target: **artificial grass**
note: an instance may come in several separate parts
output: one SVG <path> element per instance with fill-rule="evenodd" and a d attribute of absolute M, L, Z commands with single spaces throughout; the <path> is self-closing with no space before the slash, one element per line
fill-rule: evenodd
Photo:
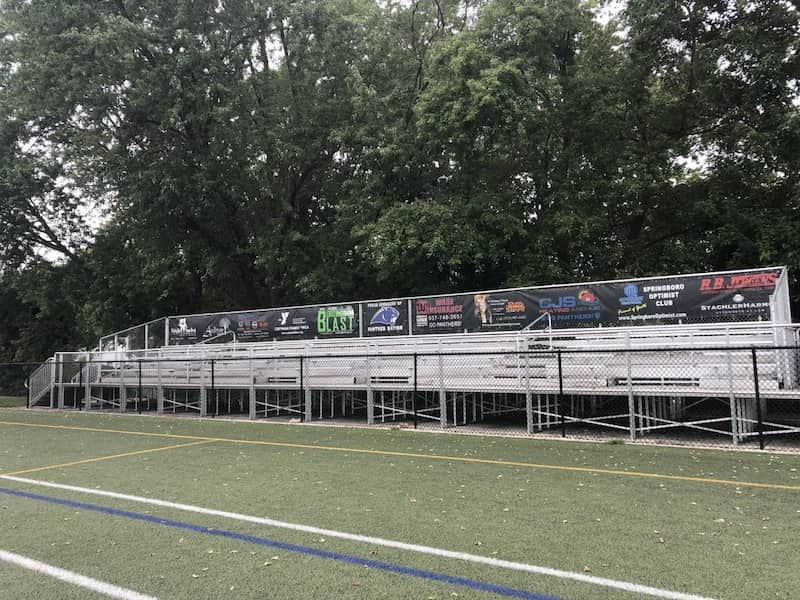
<path fill-rule="evenodd" d="M 0 408 L 11 408 L 26 407 L 26 397 L 10 396 L 0 396 Z"/>
<path fill-rule="evenodd" d="M 214 442 L 207 444 L 39 472 L 23 476 L 146 496 L 564 569 L 726 599 L 791 598 L 798 584 L 794 561 L 800 546 L 796 491 L 665 480 L 329 450 Z M 227 586 L 238 586 L 239 597 L 258 597 L 259 590 L 275 589 L 268 597 L 440 597 L 489 597 L 485 594 L 378 572 L 360 576 L 364 569 L 296 555 L 264 576 L 263 567 L 246 556 L 264 557 L 263 549 L 227 540 L 217 556 L 204 556 L 204 544 L 220 544 L 146 524 L 121 522 L 119 517 L 81 513 L 28 500 L 1 498 L 15 527 L 5 539 L 18 553 L 39 552 L 56 560 L 47 548 L 58 548 L 61 539 L 82 547 L 94 540 L 115 540 L 126 552 L 100 548 L 105 557 L 91 573 L 85 551 L 78 552 L 75 570 L 165 598 L 221 597 Z M 453 436 L 405 432 L 126 417 L 107 415 L 7 411 L 1 418 L 55 424 L 297 443 L 572 465 L 795 483 L 800 457 L 614 445 Z M 330 539 L 323 542 L 303 534 L 0 480 L 0 485 L 179 519 L 446 572 L 568 598 L 633 598 L 633 594 Z M 0 468 L 4 471 L 174 444 L 189 440 L 0 425 Z M 176 537 L 193 540 L 190 551 L 174 547 Z M 191 571 L 213 557 L 213 573 Z M 195 580 L 207 580 L 199 592 Z"/>

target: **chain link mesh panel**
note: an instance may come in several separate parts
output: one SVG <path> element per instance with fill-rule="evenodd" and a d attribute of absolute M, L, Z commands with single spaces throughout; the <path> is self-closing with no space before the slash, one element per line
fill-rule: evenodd
<path fill-rule="evenodd" d="M 525 436 L 553 436 L 601 441 L 634 441 L 650 443 L 800 447 L 800 347 L 672 347 L 665 349 L 584 349 L 402 354 L 359 354 L 287 356 L 263 349 L 223 347 L 175 350 L 61 354 L 34 370 L 13 366 L 0 373 L 1 381 L 9 396 L 24 397 L 34 406 L 69 409 L 132 411 L 314 422 L 348 425 L 388 426 Z"/>

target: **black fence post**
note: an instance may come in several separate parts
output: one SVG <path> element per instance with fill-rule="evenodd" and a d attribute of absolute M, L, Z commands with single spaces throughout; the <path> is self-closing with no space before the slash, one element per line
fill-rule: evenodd
<path fill-rule="evenodd" d="M 558 366 L 559 388 L 559 411 L 560 417 L 562 438 L 566 437 L 566 426 L 564 402 L 563 385 L 562 353 L 561 349 L 557 349 Z"/>
<path fill-rule="evenodd" d="M 211 358 L 211 392 L 214 399 L 214 410 L 212 413 L 212 417 L 218 416 L 218 397 L 216 392 L 215 383 L 215 359 Z"/>
<path fill-rule="evenodd" d="M 26 379 L 25 385 L 26 389 L 26 408 L 30 408 L 31 400 L 30 379 L 29 375 Z"/>
<path fill-rule="evenodd" d="M 137 413 L 141 414 L 141 403 L 143 390 L 142 389 L 142 360 L 138 358 L 138 386 L 137 405 L 136 403 L 137 409 Z"/>
<path fill-rule="evenodd" d="M 299 384 L 299 390 L 300 395 L 299 400 L 299 405 L 304 408 L 300 411 L 300 421 L 303 422 L 305 421 L 306 413 L 304 393 L 304 361 L 302 355 L 299 358 L 300 365 Z"/>
<path fill-rule="evenodd" d="M 79 388 L 75 395 L 75 400 L 78 410 L 82 410 L 83 401 L 79 404 L 77 400 L 79 393 L 82 397 L 84 393 L 83 379 L 84 363 L 85 362 L 81 361 L 79 363 Z"/>
<path fill-rule="evenodd" d="M 413 356 L 413 393 L 412 397 L 413 419 L 414 429 L 417 429 L 418 423 L 417 403 L 418 383 L 417 372 L 418 374 L 418 356 L 416 351 Z"/>
<path fill-rule="evenodd" d="M 755 396 L 757 420 L 759 445 L 760 449 L 763 450 L 765 446 L 764 442 L 763 419 L 760 394 L 760 386 L 758 373 L 757 354 L 756 349 L 754 346 L 751 350 L 752 356 Z"/>

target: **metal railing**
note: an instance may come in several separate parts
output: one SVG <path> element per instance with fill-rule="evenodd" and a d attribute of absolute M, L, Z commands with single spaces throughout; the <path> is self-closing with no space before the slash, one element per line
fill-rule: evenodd
<path fill-rule="evenodd" d="M 721 436 L 735 444 L 780 437 L 800 446 L 800 346 L 738 346 L 717 344 L 653 348 L 631 345 L 627 348 L 559 348 L 527 350 L 505 349 L 429 348 L 414 352 L 390 351 L 391 347 L 370 345 L 368 351 L 324 352 L 312 347 L 300 354 L 281 353 L 282 348 L 227 346 L 186 347 L 180 350 L 62 354 L 39 369 L 31 380 L 32 397 L 42 397 L 49 388 L 51 407 L 196 413 L 200 415 L 241 414 L 253 419 L 280 416 L 310 420 L 336 419 L 367 424 L 413 422 L 415 427 L 469 427 L 478 431 L 504 427 L 527 435 L 549 431 L 565 436 L 604 439 L 615 436 L 633 440 L 712 440 Z"/>
<path fill-rule="evenodd" d="M 28 390 L 29 396 L 28 400 L 29 404 L 36 404 L 48 394 L 52 392 L 55 378 L 57 364 L 55 358 L 51 357 L 32 372 L 28 378 Z"/>

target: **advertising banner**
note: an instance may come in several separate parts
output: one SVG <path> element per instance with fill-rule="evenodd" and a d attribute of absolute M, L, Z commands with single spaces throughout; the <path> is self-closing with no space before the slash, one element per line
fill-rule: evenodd
<path fill-rule="evenodd" d="M 774 293 L 780 270 L 736 273 L 717 276 L 681 276 L 620 283 L 606 284 L 597 289 L 602 304 L 614 310 L 606 316 L 608 326 L 644 325 L 692 324 L 770 320 L 769 298 Z"/>
<path fill-rule="evenodd" d="M 182 317 L 173 317 L 169 319 L 169 345 L 187 345 L 212 340 L 230 332 L 242 343 L 276 340 L 351 337 L 359 337 L 359 325 L 357 308 L 355 304 L 337 305 L 268 310 L 237 313 L 224 313 L 209 315 L 193 315 Z"/>
<path fill-rule="evenodd" d="M 364 325 L 364 333 L 366 337 L 383 336 L 408 335 L 409 329 L 408 300 L 389 300 L 385 301 L 366 302 L 361 304 L 362 314 Z"/>
<path fill-rule="evenodd" d="M 448 295 L 411 299 L 411 315 L 408 308 L 410 299 L 396 299 L 360 303 L 364 324 L 363 335 L 370 337 L 406 335 L 447 334 L 521 330 L 540 318 L 535 328 L 546 328 L 550 322 L 554 328 L 597 327 L 715 323 L 770 320 L 770 297 L 774 292 L 781 273 L 780 268 L 715 274 L 688 275 L 614 282 Z M 194 315 L 169 318 L 169 345 L 194 344 L 232 332 L 241 343 L 272 340 L 356 337 L 361 335 L 358 303 L 208 315 Z"/>
<path fill-rule="evenodd" d="M 576 285 L 424 298 L 413 300 L 413 334 L 462 333 L 521 330 L 547 312 L 553 328 L 714 323 L 737 321 L 770 320 L 769 297 L 774 293 L 780 270 L 741 272 L 715 276 L 703 275 L 681 276 L 586 285 Z M 543 318 L 540 325 L 545 328 L 549 323 Z"/>
<path fill-rule="evenodd" d="M 505 331 L 518 331 L 529 325 L 544 314 L 549 313 L 553 327 L 597 326 L 601 321 L 601 306 L 597 297 L 589 288 L 563 287 L 544 290 L 533 288 L 502 292 L 482 293 L 419 299 L 414 302 L 413 334 L 458 333 Z M 547 327 L 548 321 L 542 319 L 542 327 Z"/>

